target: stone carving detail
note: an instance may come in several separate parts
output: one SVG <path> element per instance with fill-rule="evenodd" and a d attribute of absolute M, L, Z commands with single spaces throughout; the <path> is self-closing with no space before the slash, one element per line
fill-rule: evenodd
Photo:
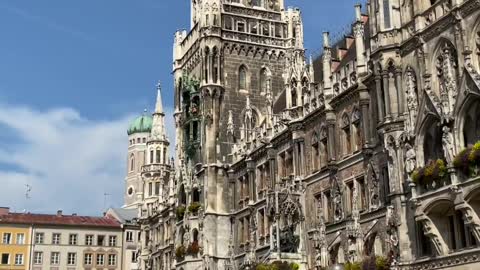
<path fill-rule="evenodd" d="M 398 232 L 398 219 L 395 213 L 395 207 L 391 205 L 387 207 L 386 222 L 386 231 L 387 237 L 386 241 L 389 252 L 389 255 L 392 261 L 392 266 L 396 266 L 400 255 L 399 245 Z"/>
<path fill-rule="evenodd" d="M 416 161 L 416 153 L 414 148 L 407 142 L 405 145 L 405 169 L 408 178 L 410 182 L 411 180 L 411 174 L 413 173 L 417 166 Z"/>
<path fill-rule="evenodd" d="M 337 222 L 342 220 L 344 216 L 343 213 L 342 192 L 340 185 L 336 176 L 334 176 L 331 181 L 332 192 L 333 206 L 334 220 Z"/>
<path fill-rule="evenodd" d="M 438 255 L 443 256 L 441 255 L 446 255 L 450 252 L 449 251 L 448 247 L 441 237 L 440 234 L 435 226 L 429 217 L 424 214 L 422 216 L 418 217 L 417 216 L 417 221 L 419 221 L 422 225 L 423 231 L 425 235 L 426 236 L 430 239 L 437 254 Z"/>
<path fill-rule="evenodd" d="M 227 134 L 232 135 L 234 134 L 234 128 L 233 115 L 232 110 L 229 110 L 228 113 L 227 130 Z"/>
<path fill-rule="evenodd" d="M 375 210 L 379 208 L 380 204 L 380 193 L 379 180 L 373 164 L 371 161 L 368 165 L 367 172 L 367 179 L 369 187 L 370 199 L 369 205 L 370 210 Z"/>
<path fill-rule="evenodd" d="M 476 240 L 480 242 L 480 220 L 478 216 L 471 206 L 464 202 L 460 204 L 455 206 L 455 210 L 460 210 L 464 215 L 465 224 L 470 226 L 472 230 L 473 235 L 474 235 Z"/>
<path fill-rule="evenodd" d="M 315 259 L 315 263 L 317 267 L 326 267 L 328 263 L 328 249 L 326 237 L 326 228 L 323 216 L 323 209 L 320 210 L 319 224 L 318 229 L 314 232 L 313 237 L 314 247 L 316 252 Z"/>
<path fill-rule="evenodd" d="M 445 125 L 442 129 L 442 144 L 446 160 L 449 165 L 453 165 L 454 155 L 454 141 L 453 134 L 450 128 L 446 126 Z"/>
<path fill-rule="evenodd" d="M 406 72 L 406 92 L 407 96 L 406 99 L 407 101 L 408 119 L 406 127 L 406 130 L 409 134 L 414 132 L 416 120 L 418 112 L 418 98 L 417 83 L 416 76 L 413 69 L 409 67 Z"/>
<path fill-rule="evenodd" d="M 280 219 L 278 223 L 280 234 L 280 251 L 288 253 L 296 253 L 298 250 L 300 242 L 300 236 L 298 235 L 297 228 L 300 223 L 303 219 L 298 201 L 293 200 L 289 197 L 281 204 L 280 209 Z"/>
<path fill-rule="evenodd" d="M 440 97 L 442 108 L 442 113 L 444 117 L 451 118 L 453 112 L 458 90 L 457 87 L 457 63 L 456 52 L 452 46 L 446 43 L 441 50 L 441 52 L 437 59 L 436 68 L 437 66 L 437 75 L 440 81 Z"/>

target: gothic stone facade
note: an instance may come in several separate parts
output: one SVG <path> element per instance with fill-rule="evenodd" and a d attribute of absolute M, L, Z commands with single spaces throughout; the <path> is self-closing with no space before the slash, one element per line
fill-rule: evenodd
<path fill-rule="evenodd" d="M 382 256 L 396 269 L 477 269 L 480 265 L 480 215 L 478 170 L 480 145 L 473 146 L 480 138 L 480 37 L 480 2 L 473 0 L 385 0 L 368 2 L 365 15 L 357 5 L 351 34 L 331 43 L 328 33 L 324 33 L 323 52 L 314 62 L 304 56 L 302 23 L 299 10 L 285 9 L 283 1 L 241 0 L 192 0 L 192 30 L 175 34 L 174 55 L 176 142 L 175 184 L 176 210 L 175 263 L 168 266 L 184 269 L 248 269 L 262 262 L 285 261 L 298 264 L 301 269 L 322 269 L 337 263 L 359 262 L 371 256 Z"/>

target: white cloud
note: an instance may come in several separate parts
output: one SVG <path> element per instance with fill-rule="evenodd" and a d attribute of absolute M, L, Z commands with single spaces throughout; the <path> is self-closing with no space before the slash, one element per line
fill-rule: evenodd
<path fill-rule="evenodd" d="M 17 211 L 25 209 L 34 212 L 54 212 L 58 209 L 62 209 L 67 212 L 77 212 L 81 214 L 102 214 L 104 203 L 104 193 L 109 193 L 108 204 L 118 206 L 122 204 L 123 187 L 127 146 L 126 128 L 131 117 L 125 117 L 109 121 L 93 121 L 83 118 L 77 111 L 70 109 L 54 109 L 46 111 L 37 111 L 26 107 L 0 106 L 0 127 L 9 134 L 8 140 L 3 139 L 0 143 L 0 206 L 8 206 Z M 32 185 L 31 198 L 27 201 L 25 197 L 26 184 Z"/>

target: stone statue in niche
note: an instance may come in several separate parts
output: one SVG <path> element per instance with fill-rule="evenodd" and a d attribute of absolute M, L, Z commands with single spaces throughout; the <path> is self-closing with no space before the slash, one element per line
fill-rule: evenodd
<path fill-rule="evenodd" d="M 416 77 L 413 69 L 409 67 L 406 72 L 407 104 L 408 116 L 408 120 L 406 128 L 407 128 L 407 132 L 412 133 L 414 132 L 416 120 L 418 112 L 418 103 L 417 84 Z"/>
<path fill-rule="evenodd" d="M 445 125 L 442 129 L 442 144 L 445 157 L 448 164 L 451 165 L 453 164 L 454 156 L 454 141 L 453 134 L 450 128 L 446 126 Z"/>
<path fill-rule="evenodd" d="M 406 143 L 405 146 L 405 169 L 408 175 L 409 180 L 412 180 L 410 179 L 411 177 L 410 176 L 414 171 L 416 168 L 416 153 L 412 146 L 408 143 Z"/>
<path fill-rule="evenodd" d="M 292 224 L 282 229 L 280 233 L 280 248 L 281 252 L 292 253 L 296 253 L 298 249 L 300 241 L 300 236 L 296 235 L 295 234 L 295 226 L 296 225 Z"/>
<path fill-rule="evenodd" d="M 342 198 L 342 194 L 338 181 L 337 177 L 332 178 L 332 191 L 334 218 L 335 221 L 339 221 L 343 219 L 343 213 Z"/>

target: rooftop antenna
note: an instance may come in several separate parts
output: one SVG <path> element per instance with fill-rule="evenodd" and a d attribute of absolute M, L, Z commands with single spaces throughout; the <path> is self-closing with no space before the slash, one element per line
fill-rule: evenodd
<path fill-rule="evenodd" d="M 31 193 L 32 187 L 28 184 L 24 185 L 26 186 L 26 189 L 25 196 L 27 200 L 31 198 L 30 195 L 30 191 Z"/>
<path fill-rule="evenodd" d="M 103 209 L 106 210 L 107 201 L 107 197 L 111 195 L 111 194 L 105 192 L 104 195 L 104 205 Z"/>
<path fill-rule="evenodd" d="M 31 198 L 30 193 L 32 189 L 32 188 L 29 184 L 25 184 L 25 200 L 26 198 L 25 204 L 28 205 L 28 200 Z M 27 213 L 27 208 L 25 208 L 24 210 L 23 208 L 23 213 Z"/>

